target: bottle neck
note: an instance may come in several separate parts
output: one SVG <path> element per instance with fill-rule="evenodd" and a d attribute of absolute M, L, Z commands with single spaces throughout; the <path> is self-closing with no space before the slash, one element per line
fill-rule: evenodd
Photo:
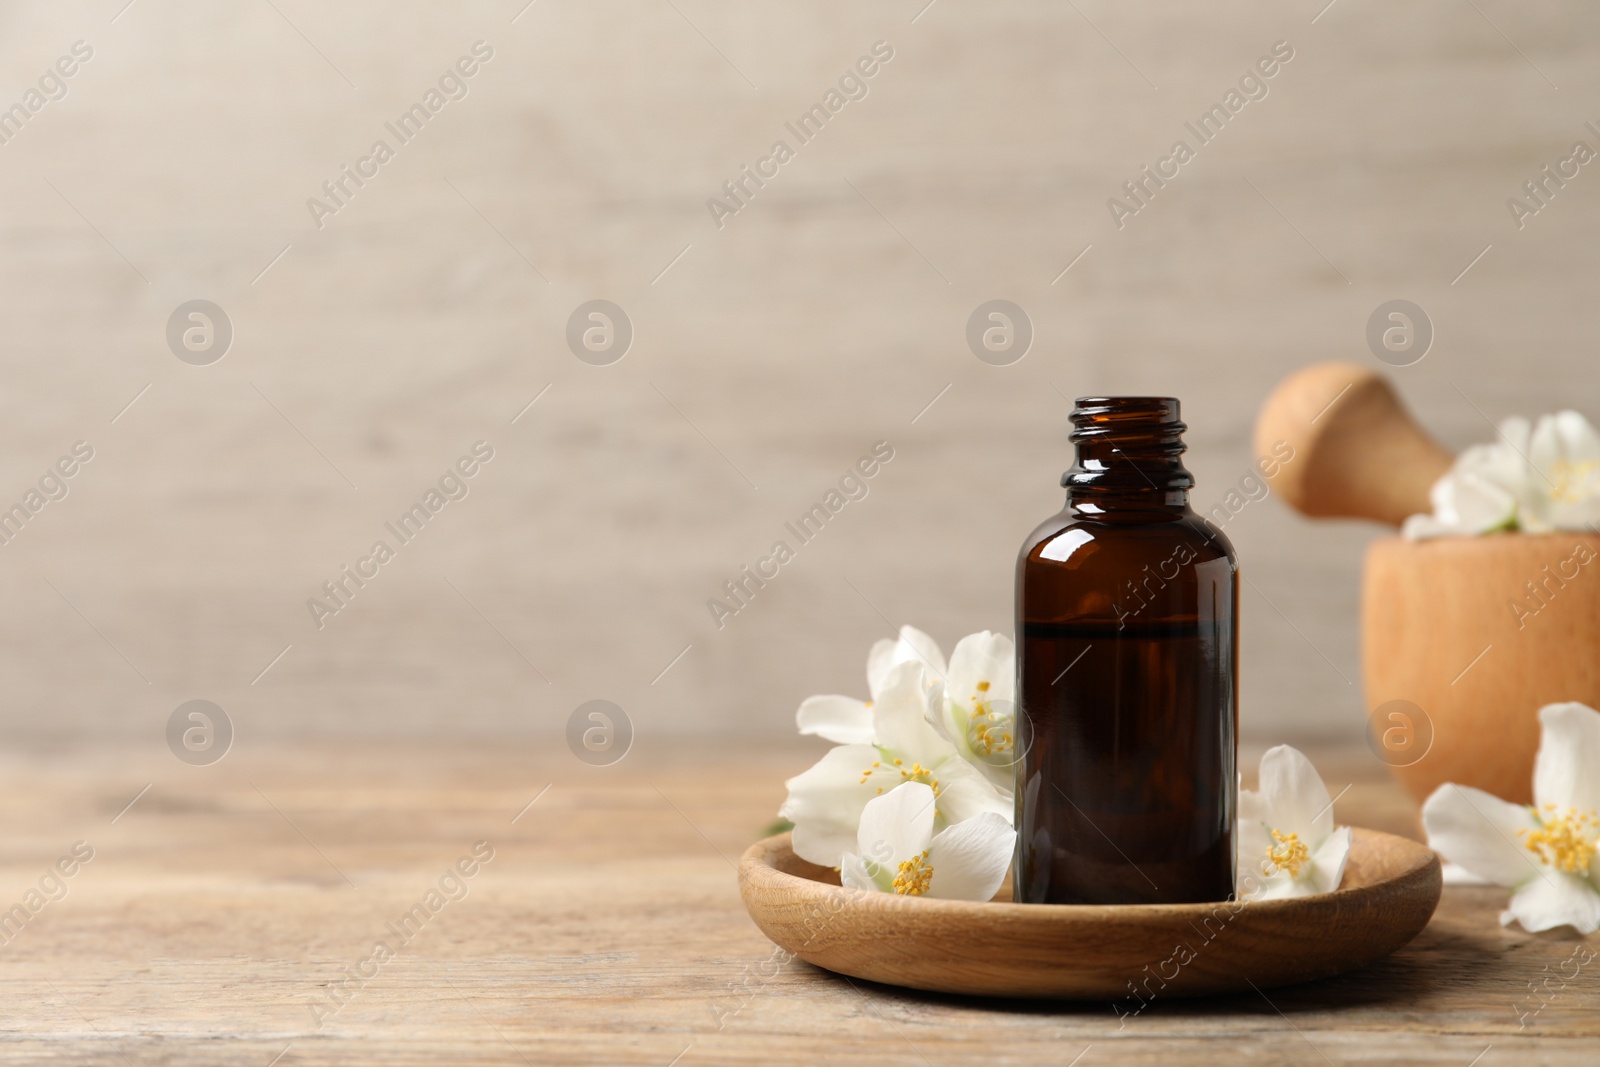
<path fill-rule="evenodd" d="M 1179 419 L 1179 402 L 1174 398 L 1114 397 L 1110 398 L 1079 398 L 1072 414 L 1073 431 L 1071 439 L 1077 450 L 1074 465 L 1062 476 L 1069 510 L 1075 515 L 1111 521 L 1151 521 L 1180 515 L 1188 511 L 1188 492 L 1195 480 L 1179 459 L 1186 449 L 1181 437 L 1187 426 Z"/>

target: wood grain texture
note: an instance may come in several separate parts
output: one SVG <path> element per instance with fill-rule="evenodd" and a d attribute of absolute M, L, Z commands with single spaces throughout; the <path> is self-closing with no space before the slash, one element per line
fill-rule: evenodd
<path fill-rule="evenodd" d="M 1444 781 L 1473 785 L 1512 801 L 1530 803 L 1533 765 L 1541 734 L 1536 712 L 1547 703 L 1577 700 L 1600 708 L 1600 535 L 1565 532 L 1542 535 L 1508 534 L 1411 542 L 1396 537 L 1376 540 L 1368 550 L 1363 592 L 1363 630 L 1366 694 L 1372 709 L 1398 699 L 1415 704 L 1432 728 L 1432 747 L 1416 762 L 1397 759 L 1396 774 L 1419 802 Z"/>
<path fill-rule="evenodd" d="M 1186 997 L 1264 989 L 1345 973 L 1378 960 L 1413 939 L 1433 914 L 1441 889 L 1439 860 L 1426 847 L 1393 835 L 1357 828 L 1344 878 L 1338 892 L 1291 900 L 1121 907 L 1013 904 L 1008 886 L 990 903 L 900 897 L 843 889 L 836 873 L 795 857 L 787 833 L 752 845 L 740 863 L 741 894 L 753 920 L 777 945 L 811 963 L 855 977 L 931 991 L 987 996 L 1038 997 L 1125 1001 L 1124 1011 L 1136 1010 L 1149 996 Z"/>
<path fill-rule="evenodd" d="M 63 899 L 50 903 L 0 949 L 0 1059 L 7 1064 L 251 1067 L 370 1063 L 396 1067 L 499 1064 L 696 1065 L 1066 1064 L 1091 1045 L 1079 1066 L 1396 1062 L 1485 1067 L 1590 1063 L 1600 1027 L 1600 960 L 1574 970 L 1574 953 L 1597 944 L 1560 933 L 1535 936 L 1497 924 L 1504 890 L 1446 888 L 1434 920 L 1414 941 L 1363 971 L 1306 985 L 1196 1001 L 1154 998 L 1138 1014 L 1120 1018 L 1110 1004 L 975 1000 L 844 979 L 778 952 L 746 915 L 733 863 L 768 822 L 783 796 L 781 781 L 815 760 L 821 745 L 711 750 L 643 744 L 612 768 L 583 767 L 558 743 L 322 743 L 275 749 L 244 738 L 219 765 L 197 769 L 123 748 L 0 752 L 0 900 L 9 908 L 75 840 L 96 848 Z M 1367 750 L 1311 750 L 1335 795 L 1337 820 L 1406 834 L 1417 811 Z M 319 1026 L 312 1011 L 477 840 L 491 841 L 495 857 L 375 975 Z"/>

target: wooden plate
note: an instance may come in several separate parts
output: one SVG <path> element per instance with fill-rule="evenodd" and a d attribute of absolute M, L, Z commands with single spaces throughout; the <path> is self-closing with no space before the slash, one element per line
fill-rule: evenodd
<path fill-rule="evenodd" d="M 1267 988 L 1332 976 L 1376 961 L 1407 943 L 1426 926 L 1441 896 L 1441 869 L 1435 853 L 1416 841 L 1357 827 L 1342 885 L 1336 892 L 1295 899 L 1245 903 L 1109 906 L 1024 905 L 1010 902 L 1009 885 L 987 904 L 908 897 L 842 888 L 837 873 L 794 856 L 787 833 L 758 842 L 746 851 L 738 868 L 742 895 L 751 917 L 772 942 L 817 966 L 862 979 L 927 990 L 990 996 L 1128 1000 L 1131 1009 L 1152 997 L 1197 996 Z"/>

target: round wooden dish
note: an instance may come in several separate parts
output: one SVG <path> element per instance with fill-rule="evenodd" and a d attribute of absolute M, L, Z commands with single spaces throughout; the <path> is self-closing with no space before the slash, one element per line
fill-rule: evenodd
<path fill-rule="evenodd" d="M 1407 943 L 1427 925 L 1441 894 L 1439 859 L 1422 844 L 1358 827 L 1340 890 L 1325 895 L 1254 903 L 1112 906 L 1021 905 L 1009 902 L 1008 886 L 990 903 L 904 897 L 842 888 L 836 872 L 795 857 L 786 833 L 750 846 L 738 866 L 742 897 L 753 920 L 772 941 L 816 966 L 871 981 L 941 992 L 994 996 L 1106 999 L 1194 996 L 1262 989 L 1332 976 L 1371 963 Z"/>

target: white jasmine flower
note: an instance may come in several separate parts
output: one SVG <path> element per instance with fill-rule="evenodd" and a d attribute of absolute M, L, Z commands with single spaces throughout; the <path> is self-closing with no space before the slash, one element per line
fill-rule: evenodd
<path fill-rule="evenodd" d="M 791 842 L 796 855 L 821 866 L 839 866 L 841 855 L 856 843 L 862 812 L 869 801 L 907 781 L 928 785 L 935 797 L 935 827 L 941 829 L 991 811 L 1009 822 L 1014 806 L 929 723 L 930 707 L 945 699 L 943 683 L 927 683 L 924 664 L 919 660 L 898 662 L 886 670 L 870 710 L 872 741 L 842 744 L 830 750 L 815 766 L 787 782 L 788 796 L 779 814 L 795 823 Z"/>
<path fill-rule="evenodd" d="M 1540 419 L 1531 436 L 1527 456 L 1536 474 L 1527 483 L 1528 491 L 1521 501 L 1520 513 L 1522 526 L 1533 533 L 1588 528 L 1600 521 L 1600 434 L 1580 413 L 1568 410 Z"/>
<path fill-rule="evenodd" d="M 1600 434 L 1580 413 L 1569 410 L 1541 417 L 1535 426 L 1519 416 L 1502 421 L 1497 442 L 1469 447 L 1429 491 L 1434 513 L 1408 517 L 1401 534 L 1412 539 L 1445 536 L 1468 536 L 1508 529 L 1537 533 L 1593 527 L 1600 519 Z"/>
<path fill-rule="evenodd" d="M 1412 540 L 1449 536 L 1471 536 L 1515 528 L 1517 520 L 1517 501 L 1513 493 L 1457 459 L 1457 464 L 1434 484 L 1429 493 L 1434 512 L 1409 516 L 1402 527 L 1402 537 Z"/>
<path fill-rule="evenodd" d="M 944 681 L 944 700 L 929 702 L 929 722 L 998 789 L 1009 795 L 1013 786 L 1016 740 L 1014 722 L 1016 657 L 1011 638 L 987 631 L 965 636 L 956 647 L 948 663 L 937 643 L 928 635 L 910 626 L 902 626 L 898 640 L 880 639 L 869 652 L 867 671 L 871 702 L 838 695 L 813 696 L 802 702 L 796 716 L 801 734 L 817 735 L 841 744 L 874 744 L 872 708 L 893 666 L 909 662 L 924 665 L 929 682 Z"/>
<path fill-rule="evenodd" d="M 803 701 L 797 713 L 797 724 L 801 735 L 815 735 L 840 744 L 872 744 L 875 740 L 871 708 L 886 684 L 890 670 L 898 664 L 907 662 L 922 663 L 931 682 L 942 680 L 946 674 L 946 661 L 936 642 L 925 633 L 907 625 L 901 627 L 898 641 L 885 638 L 875 643 L 869 653 L 867 668 L 868 685 L 872 700 L 867 702 L 841 695 L 822 695 L 810 697 Z"/>
<path fill-rule="evenodd" d="M 1304 753 L 1282 744 L 1267 751 L 1260 762 L 1259 791 L 1240 790 L 1237 853 L 1237 884 L 1240 895 L 1255 899 L 1274 899 L 1332 892 L 1340 886 L 1352 839 L 1349 827 L 1335 828 L 1332 809 L 1333 801 L 1321 777 Z"/>
<path fill-rule="evenodd" d="M 1427 799 L 1422 812 L 1429 845 L 1450 862 L 1483 879 L 1515 890 L 1501 918 L 1502 925 L 1515 920 L 1532 933 L 1568 924 L 1584 935 L 1600 929 L 1600 766 L 1600 713 L 1580 703 L 1557 703 L 1540 709 L 1542 733 L 1533 779 L 1534 806 L 1513 805 L 1478 789 L 1450 783 L 1441 786 Z"/>
<path fill-rule="evenodd" d="M 1017 754 L 1015 719 L 1015 684 L 1016 658 L 1014 642 L 1005 635 L 984 631 L 966 636 L 956 646 L 950 659 L 944 700 L 932 706 L 934 727 L 996 787 L 1008 796 L 1013 792 Z"/>
<path fill-rule="evenodd" d="M 868 802 L 862 814 L 857 841 L 858 852 L 844 852 L 841 858 L 841 881 L 846 887 L 870 891 L 949 899 L 989 901 L 1001 885 L 1014 853 L 1016 834 L 1001 816 L 987 812 L 934 834 L 936 797 L 932 788 L 919 782 L 907 782 Z"/>

